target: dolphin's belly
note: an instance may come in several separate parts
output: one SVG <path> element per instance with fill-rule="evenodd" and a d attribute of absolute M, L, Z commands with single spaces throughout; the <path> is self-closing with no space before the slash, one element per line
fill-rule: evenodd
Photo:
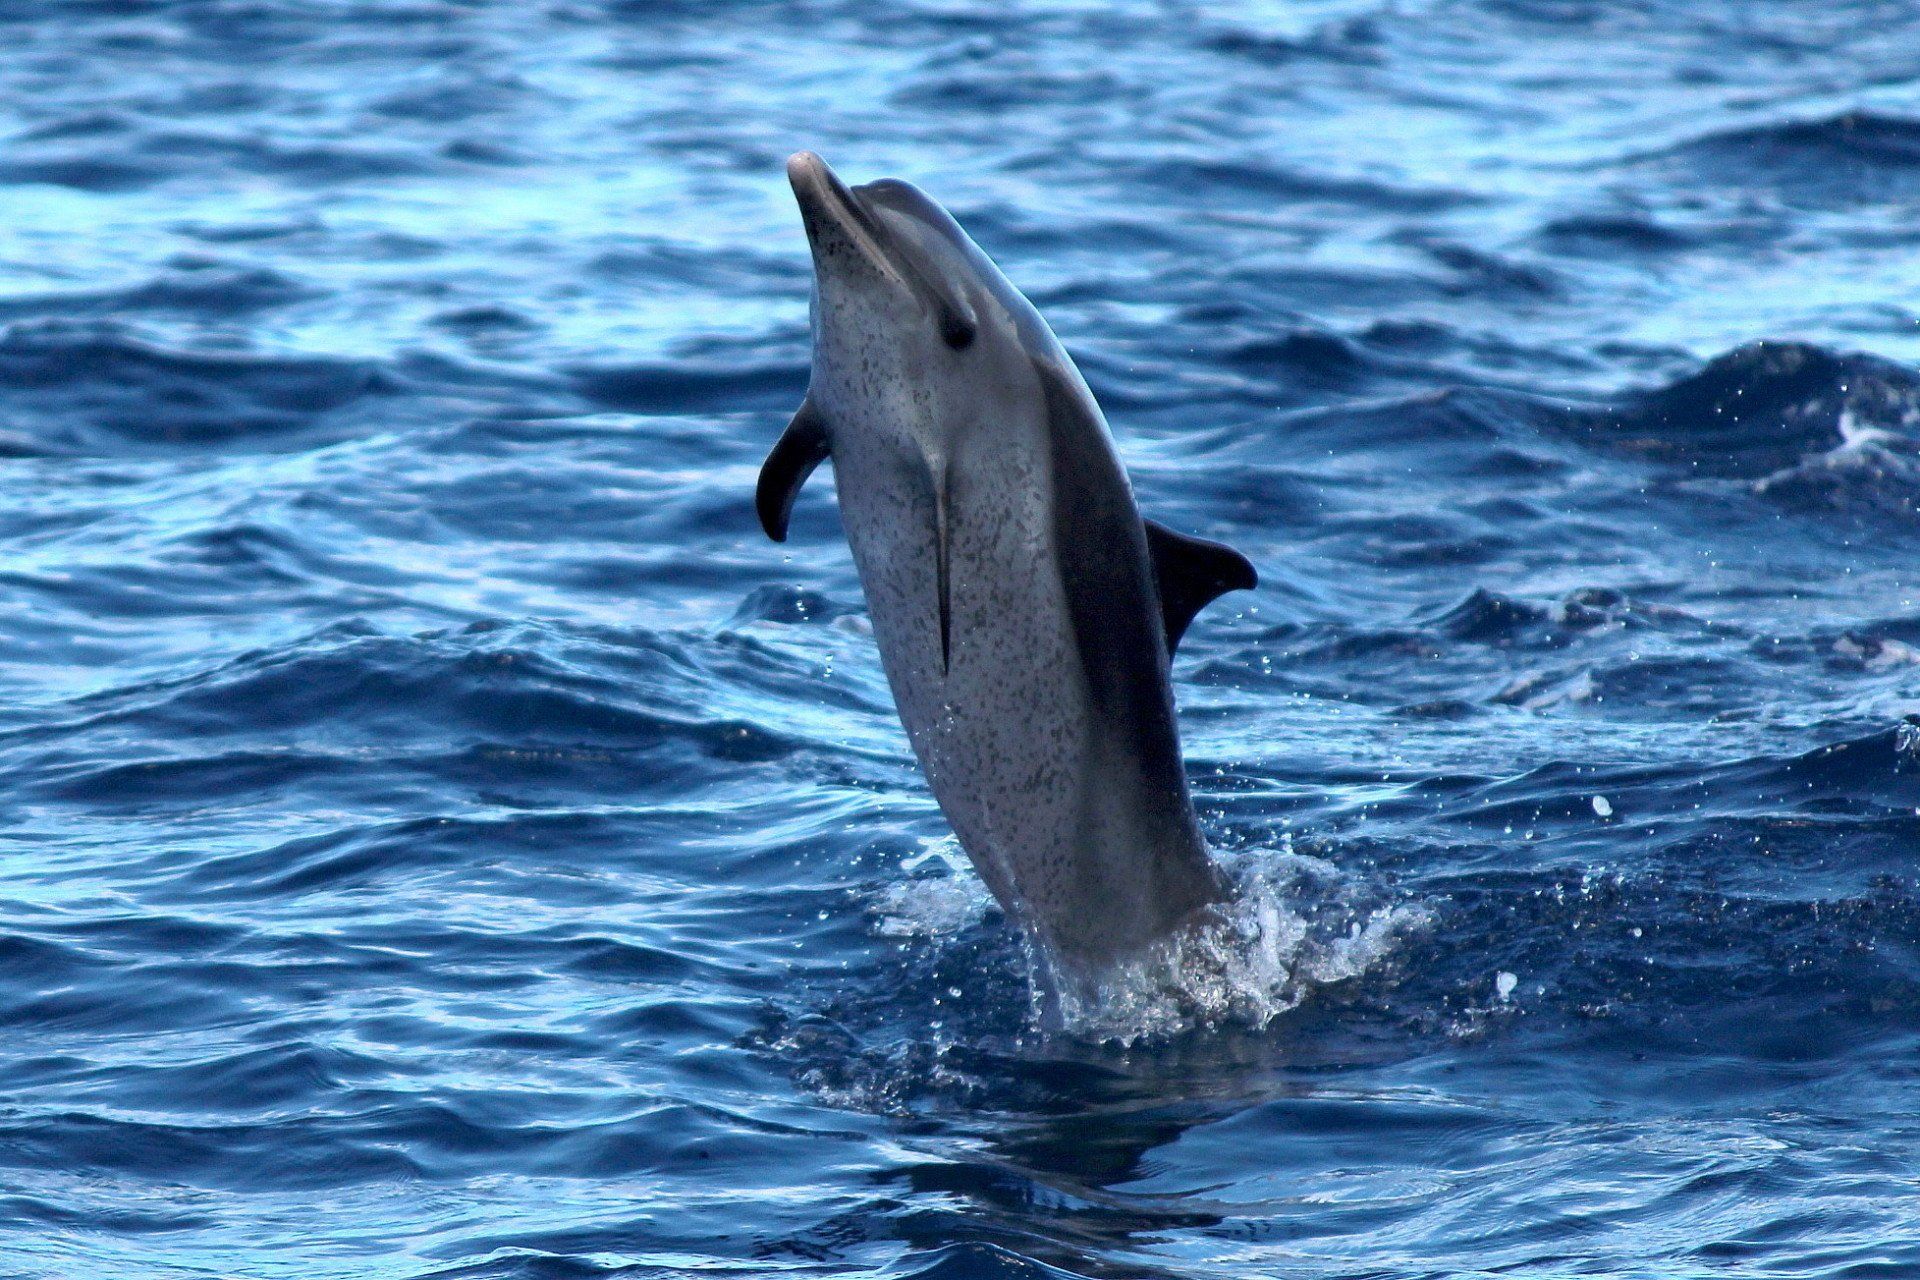
<path fill-rule="evenodd" d="M 940 643 L 935 520 L 930 488 L 912 457 L 861 459 L 849 467 L 836 458 L 843 517 L 898 712 L 938 801 L 995 895 L 1016 914 L 1047 909 L 1032 900 L 1035 865 L 1072 836 L 1072 818 L 1084 780 L 1077 775 L 1090 727 L 1046 510 L 1045 474 L 1038 460 L 1011 449 L 954 471 L 948 507 L 950 638 L 944 672 Z M 862 477 L 863 468 L 895 473 Z"/>
<path fill-rule="evenodd" d="M 1177 760 L 1177 742 L 1116 743 L 1092 705 L 1064 589 L 1046 458 L 1013 443 L 955 460 L 948 502 L 950 645 L 943 672 L 939 625 L 935 515 L 923 464 L 911 455 L 859 454 L 834 459 L 843 520 L 865 591 L 877 642 L 903 724 L 943 811 L 983 878 L 1005 908 L 1059 950 L 1102 960 L 1166 929 L 1161 900 L 1179 901 L 1163 877 L 1170 858 L 1203 862 L 1185 793 L 1152 795 L 1132 766 L 1143 752 Z M 1073 936 L 1097 921 L 1099 936 Z M 1151 612 L 1154 602 L 1142 598 L 1133 607 Z"/>

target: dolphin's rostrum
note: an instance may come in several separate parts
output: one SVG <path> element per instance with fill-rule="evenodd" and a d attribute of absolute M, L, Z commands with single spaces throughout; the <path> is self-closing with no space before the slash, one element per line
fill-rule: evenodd
<path fill-rule="evenodd" d="M 849 190 L 817 155 L 802 151 L 787 164 L 814 258 L 813 365 L 808 396 L 763 466 L 756 501 L 768 535 L 783 541 L 797 490 L 820 461 L 833 458 L 843 520 L 899 714 L 941 808 L 997 901 L 1037 942 L 1054 980 L 1088 991 L 1106 971 L 1192 923 L 1228 891 L 1201 838 L 1179 753 L 1169 657 L 1196 611 L 1224 591 L 1255 586 L 1254 568 L 1235 550 L 1142 521 L 1097 403 L 1043 319 L 941 207 L 908 183 L 886 179 Z"/>

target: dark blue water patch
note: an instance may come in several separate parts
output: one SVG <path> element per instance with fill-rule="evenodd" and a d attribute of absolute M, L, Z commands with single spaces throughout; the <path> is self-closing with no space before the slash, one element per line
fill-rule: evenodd
<path fill-rule="evenodd" d="M 1455 820 L 1505 824 L 1524 812 L 1529 822 L 1576 821 L 1597 832 L 1618 813 L 1622 822 L 1689 817 L 1699 812 L 1703 796 L 1735 813 L 1750 805 L 1753 812 L 1845 815 L 1891 820 L 1913 815 L 1907 799 L 1920 777 L 1911 757 L 1913 730 L 1903 725 L 1855 740 L 1824 745 L 1792 757 L 1761 757 L 1682 772 L 1645 769 L 1590 768 L 1557 761 L 1514 780 L 1494 784 L 1481 801 L 1463 807 L 1454 802 Z M 1598 809 L 1590 803 L 1594 795 L 1638 796 L 1631 805 L 1612 801 Z M 1550 787 L 1553 778 L 1570 782 L 1572 787 Z M 1553 796 L 1544 805 L 1538 797 Z"/>
<path fill-rule="evenodd" d="M 531 728 L 556 745 L 578 739 L 638 749 L 685 733 L 710 749 L 743 757 L 782 750 L 779 734 L 728 718 L 701 718 L 690 701 L 665 716 L 644 708 L 623 691 L 636 687 L 670 699 L 675 673 L 693 674 L 676 643 L 655 641 L 615 653 L 605 640 L 551 647 L 541 639 L 477 627 L 450 634 L 397 638 L 335 629 L 281 651 L 247 654 L 210 671 L 91 696 L 74 706 L 75 718 L 61 727 L 60 735 L 110 728 L 120 738 L 142 724 L 158 739 L 190 736 L 205 742 L 226 733 L 250 735 L 260 723 L 309 730 L 315 744 L 327 741 L 329 728 L 353 722 L 355 738 L 369 731 L 432 738 L 455 724 L 524 743 Z M 367 715 L 343 722 L 333 712 L 344 702 L 363 702 Z M 612 663 L 581 663 L 588 653 Z"/>
<path fill-rule="evenodd" d="M 738 290 L 743 296 L 752 296 L 765 289 L 795 284 L 803 294 L 810 287 L 803 272 L 798 272 L 789 258 L 769 254 L 757 257 L 736 252 L 701 252 L 665 241 L 648 244 L 629 244 L 595 254 L 585 265 L 585 270 L 597 281 L 605 280 L 618 290 L 638 287 L 653 293 L 671 280 L 677 288 L 696 286 L 723 292 Z M 687 335 L 684 346 L 687 355 L 716 354 L 721 342 L 717 337 Z M 764 341 L 764 335 L 754 335 L 753 341 Z M 744 340 L 734 337 L 736 345 Z"/>
<path fill-rule="evenodd" d="M 976 75 L 923 81 L 895 96 L 898 105 L 910 109 L 957 113 L 971 112 L 987 115 L 1022 112 L 1047 102 L 1071 104 L 1114 95 L 1122 89 L 1119 82 L 1096 71 L 1072 75 L 1000 74 L 989 79 Z"/>
<path fill-rule="evenodd" d="M 15 432 L 24 424 L 45 450 L 63 452 L 106 447 L 192 445 L 243 439 L 264 443 L 303 431 L 320 430 L 400 391 L 396 379 L 374 364 L 349 361 L 170 350 L 142 340 L 122 324 L 49 322 L 15 324 L 0 339 L 0 371 Z"/>
<path fill-rule="evenodd" d="M 284 1120 L 206 1129 L 185 1125 L 102 1120 L 80 1115 L 37 1117 L 30 1137 L 13 1125 L 12 1144 L 28 1168 L 88 1166 L 122 1177 L 161 1177 L 209 1188 L 236 1189 L 227 1171 L 247 1167 L 261 1184 L 308 1192 L 347 1186 L 367 1177 L 415 1177 L 422 1167 L 373 1135 L 337 1144 L 322 1159 L 293 1159 L 272 1139 L 276 1131 L 301 1128 Z"/>
<path fill-rule="evenodd" d="M 460 308 L 440 313 L 432 320 L 435 325 L 479 344 L 497 340 L 511 340 L 540 329 L 540 323 L 531 316 L 510 308 L 494 305 L 480 305 Z"/>
<path fill-rule="evenodd" d="M 1589 423 L 1587 431 L 1611 447 L 1710 476 L 1756 478 L 1775 473 L 1843 444 L 1850 432 L 1873 427 L 1908 435 L 1920 392 L 1920 378 L 1905 366 L 1859 354 L 1838 354 L 1802 343 L 1760 343 L 1719 356 L 1693 375 L 1627 402 L 1620 410 Z"/>
<path fill-rule="evenodd" d="M 447 76 L 430 83 L 401 89 L 374 103 L 371 110 L 402 121 L 458 124 L 496 114 L 509 109 L 536 89 L 522 78 L 512 75 L 475 75 L 470 77 Z"/>
<path fill-rule="evenodd" d="M 1547 612 L 1540 607 L 1489 592 L 1482 588 L 1434 619 L 1434 625 L 1450 638 L 1488 643 L 1509 643 L 1547 619 Z"/>
<path fill-rule="evenodd" d="M 1368 16 L 1332 20 L 1317 26 L 1303 36 L 1293 37 L 1239 27 L 1224 26 L 1203 39 L 1203 45 L 1212 51 L 1249 60 L 1262 67 L 1285 67 L 1303 60 L 1323 59 L 1376 65 L 1380 60 L 1381 28 Z"/>
<path fill-rule="evenodd" d="M 1453 274 L 1447 288 L 1482 298 L 1504 294 L 1522 299 L 1548 299 L 1560 292 L 1560 286 L 1547 270 L 1446 240 L 1412 235 L 1405 240 Z"/>
<path fill-rule="evenodd" d="M 1775 186 L 1791 200 L 1840 204 L 1897 199 L 1909 194 L 1920 177 L 1920 123 L 1908 117 L 1857 110 L 1823 118 L 1765 123 L 1713 133 L 1674 148 L 1664 159 L 1720 185 Z"/>
<path fill-rule="evenodd" d="M 180 231 L 198 241 L 214 244 L 243 244 L 256 241 L 274 240 L 303 235 L 309 235 L 322 230 L 322 225 L 317 219 L 282 222 L 245 223 L 235 224 L 190 222 L 179 226 Z"/>
<path fill-rule="evenodd" d="M 156 166 L 131 159 L 104 158 L 91 155 L 42 155 L 38 157 L 0 162 L 0 184 L 46 184 L 105 194 L 138 190 L 162 180 L 165 172 Z"/>
<path fill-rule="evenodd" d="M 724 367 L 701 368 L 676 365 L 576 369 L 575 376 L 582 395 L 597 405 L 632 413 L 687 412 L 751 408 L 796 408 L 805 391 L 807 374 L 804 366 L 771 365 L 756 368 Z"/>
<path fill-rule="evenodd" d="M 1280 201 L 1354 205 L 1413 214 L 1432 213 L 1474 203 L 1476 198 L 1468 192 L 1392 185 L 1359 178 L 1345 178 L 1285 170 L 1277 166 L 1249 161 L 1178 160 L 1132 167 L 1136 185 L 1167 187 L 1204 187 L 1213 201 L 1252 204 Z"/>
<path fill-rule="evenodd" d="M 91 149 L 80 152 L 41 147 L 0 164 L 0 183 L 20 184 L 43 183 L 103 194 L 137 191 L 172 179 L 187 179 L 210 164 L 317 185 L 335 182 L 417 175 L 427 172 L 427 163 L 415 156 L 394 151 L 340 144 L 283 145 L 246 137 L 230 137 L 184 132 L 171 132 L 133 140 L 118 156 Z"/>
<path fill-rule="evenodd" d="M 860 611 L 856 605 L 833 599 L 820 592 L 789 586 L 770 586 L 757 589 L 744 600 L 729 622 L 733 626 L 762 621 L 790 624 L 825 624 L 842 617 L 857 616 Z"/>
<path fill-rule="evenodd" d="M 143 139 L 141 154 L 163 158 L 162 162 L 183 175 L 209 164 L 323 185 L 335 182 L 390 178 L 425 173 L 426 167 L 418 157 L 397 151 L 361 145 L 321 143 L 288 145 L 252 137 L 176 132 Z"/>
<path fill-rule="evenodd" d="M 1618 214 L 1577 214 L 1557 218 L 1540 228 L 1538 238 L 1555 251 L 1606 260 L 1622 252 L 1649 254 L 1669 254 L 1689 248 L 1695 241 L 1686 233 L 1646 216 L 1622 213 Z"/>
<path fill-rule="evenodd" d="M 17 135 L 18 141 L 37 142 L 73 138 L 96 138 L 129 132 L 137 127 L 135 118 L 123 112 L 103 111 L 87 111 L 79 114 L 61 117 L 23 130 Z"/>
<path fill-rule="evenodd" d="M 1379 372 L 1355 344 L 1335 334 L 1310 331 L 1297 331 L 1277 338 L 1259 339 L 1242 344 L 1231 352 L 1229 358 L 1233 364 L 1270 375 L 1284 372 L 1290 382 L 1303 383 L 1309 388 L 1345 389 L 1377 379 Z"/>
<path fill-rule="evenodd" d="M 1551 454 L 1553 437 L 1574 412 L 1567 406 L 1491 388 L 1452 388 L 1442 391 L 1271 415 L 1257 430 L 1244 430 L 1217 451 L 1220 458 L 1248 468 L 1283 462 L 1305 467 L 1329 485 L 1348 474 L 1358 477 L 1364 468 L 1346 469 L 1339 449 L 1329 459 L 1328 442 L 1337 437 L 1350 438 L 1345 457 L 1364 457 L 1380 484 L 1387 484 L 1397 468 L 1412 465 L 1465 477 L 1512 470 L 1517 457 L 1529 459 L 1521 469 L 1550 480 L 1557 466 Z M 1446 513 L 1423 512 L 1423 518 L 1446 519 Z"/>
<path fill-rule="evenodd" d="M 120 290 L 64 293 L 10 298 L 0 305 L 0 315 L 62 317 L 150 312 L 173 312 L 204 316 L 235 316 L 267 308 L 283 306 L 317 297 L 317 291 L 275 271 L 183 255 L 169 262 L 167 272 L 147 282 Z"/>

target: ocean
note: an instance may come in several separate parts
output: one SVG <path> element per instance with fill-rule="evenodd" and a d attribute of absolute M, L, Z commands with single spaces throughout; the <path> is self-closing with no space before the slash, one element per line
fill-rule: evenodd
<path fill-rule="evenodd" d="M 11 0 L 0 7 L 0 1275 L 75 1280 L 461 1280 L 647 1277 L 1862 1280 L 1920 1276 L 1920 9 L 1876 0 L 1323 0 L 1253 4 L 814 0 Z M 1049 320 L 1103 404 L 1146 515 L 1245 551 L 1263 582 L 1202 612 L 1173 664 L 1186 756 L 1205 834 L 1260 907 L 1218 981 L 1059 1034 L 1037 1023 L 1026 954 L 949 837 L 897 723 L 823 468 L 776 546 L 754 519 L 753 477 L 807 385 L 810 265 L 782 161 L 804 146 L 853 181 L 905 177 L 944 203 Z"/>

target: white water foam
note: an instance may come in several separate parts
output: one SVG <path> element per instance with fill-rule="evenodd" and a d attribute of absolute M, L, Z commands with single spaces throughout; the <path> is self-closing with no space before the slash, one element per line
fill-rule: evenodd
<path fill-rule="evenodd" d="M 1379 890 L 1322 859 L 1294 853 L 1289 840 L 1279 849 L 1248 849 L 1219 856 L 1235 888 L 1232 900 L 1211 918 L 1161 944 L 1144 957 L 1109 971 L 1095 988 L 1062 986 L 1049 1002 L 1045 960 L 1032 955 L 1035 1026 L 1077 1037 L 1130 1044 L 1227 1024 L 1261 1029 L 1326 987 L 1353 981 L 1382 967 L 1400 940 L 1426 923 L 1427 912 L 1415 904 L 1382 902 Z M 878 930 L 885 936 L 939 939 L 981 918 L 991 900 L 952 838 L 932 843 L 904 866 L 917 877 L 889 887 L 878 902 Z"/>
<path fill-rule="evenodd" d="M 1426 923 L 1426 911 L 1414 904 L 1380 902 L 1378 890 L 1322 859 L 1294 853 L 1289 843 L 1279 850 L 1245 850 L 1221 859 L 1234 884 L 1234 898 L 1218 915 L 1158 946 L 1146 956 L 1108 974 L 1095 991 L 1060 993 L 1060 1023 L 1068 1034 L 1129 1044 L 1222 1025 L 1262 1028 L 1307 1001 L 1318 990 L 1357 979 L 1382 967 L 1400 940 Z"/>
<path fill-rule="evenodd" d="M 927 841 L 920 852 L 902 861 L 901 869 L 909 877 L 889 885 L 882 892 L 877 903 L 877 928 L 883 936 L 901 938 L 940 938 L 979 921 L 992 905 L 991 895 L 975 873 L 955 837 L 949 836 Z"/>

